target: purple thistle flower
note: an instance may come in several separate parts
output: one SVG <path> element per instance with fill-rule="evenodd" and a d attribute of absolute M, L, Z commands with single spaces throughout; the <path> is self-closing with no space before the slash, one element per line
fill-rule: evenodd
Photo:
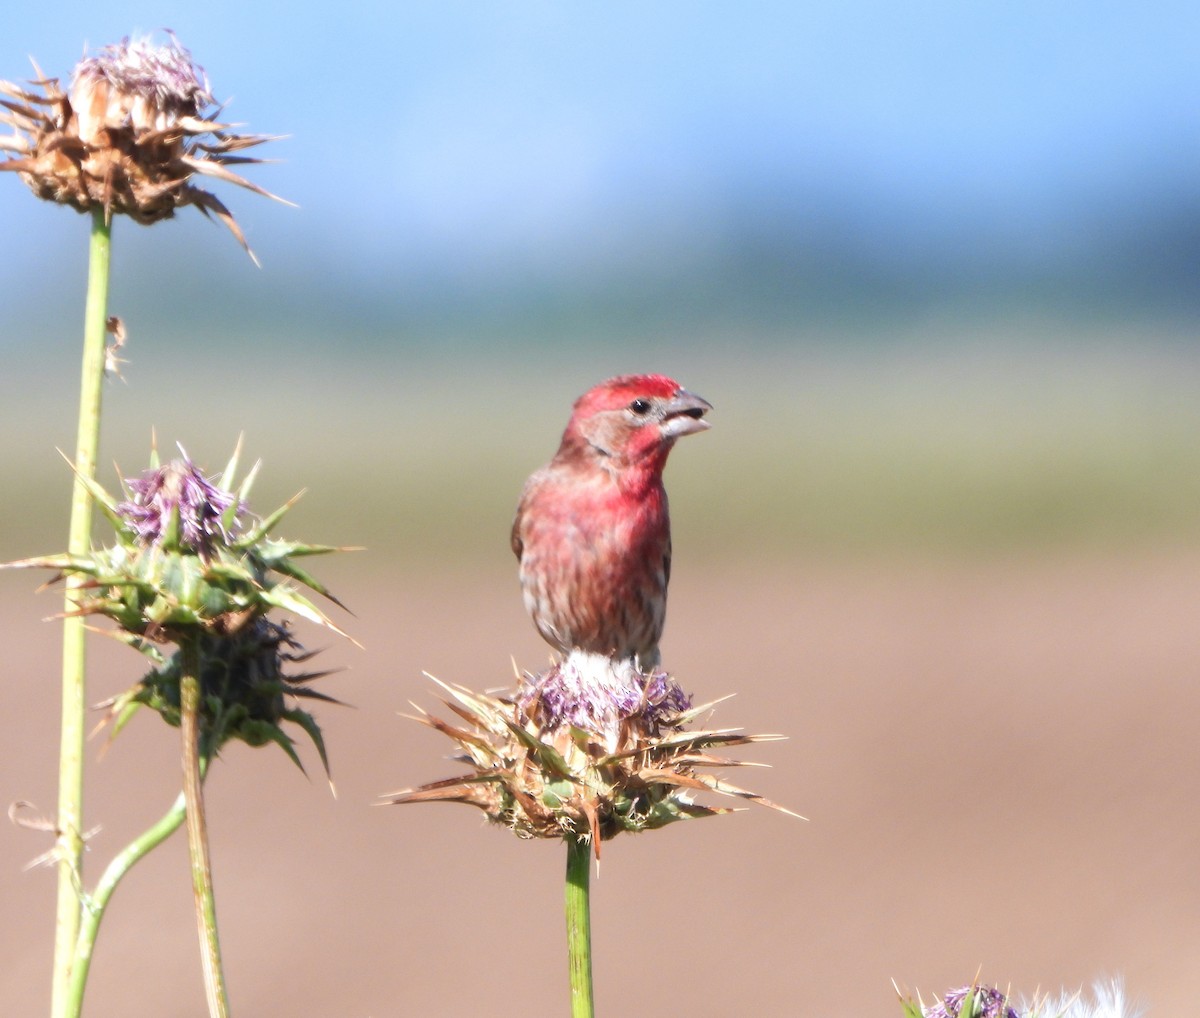
<path fill-rule="evenodd" d="M 616 662 L 604 656 L 575 651 L 548 671 L 537 676 L 526 676 L 516 694 L 516 702 L 544 731 L 571 726 L 590 732 L 615 736 L 621 725 L 635 717 L 648 732 L 671 726 L 673 719 L 691 706 L 691 699 L 665 671 L 643 673 L 636 668 L 631 660 Z"/>
<path fill-rule="evenodd" d="M 947 992 L 943 1000 L 939 1003 L 924 1010 L 925 1018 L 1023 1018 L 1018 1012 L 1008 1005 L 1008 997 L 993 987 L 983 986 L 966 986 Z M 970 1014 L 963 1012 L 962 1007 L 968 994 L 973 994 L 973 1006 Z"/>
<path fill-rule="evenodd" d="M 144 471 L 139 477 L 126 480 L 132 498 L 117 505 L 116 510 L 144 546 L 161 545 L 173 529 L 173 521 L 177 514 L 178 543 L 182 548 L 207 558 L 217 542 L 229 545 L 238 527 L 237 512 L 242 508 L 236 496 L 219 488 L 204 477 L 188 458 L 172 460 L 164 466 Z M 228 524 L 223 517 L 232 505 L 237 507 Z"/>

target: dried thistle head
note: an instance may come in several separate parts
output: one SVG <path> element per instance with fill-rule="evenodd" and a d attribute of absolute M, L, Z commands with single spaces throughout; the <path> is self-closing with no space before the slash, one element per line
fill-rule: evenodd
<path fill-rule="evenodd" d="M 281 201 L 229 168 L 263 161 L 238 154 L 271 139 L 268 135 L 239 135 L 206 112 L 214 103 L 206 75 L 169 31 L 165 43 L 157 44 L 148 39 L 126 39 L 78 62 L 65 92 L 56 78 L 46 78 L 34 64 L 38 77 L 25 88 L 0 80 L 0 123 L 13 128 L 12 136 L 0 139 L 0 149 L 13 153 L 0 168 L 17 172 L 39 198 L 72 206 L 83 213 L 101 207 L 108 218 L 119 212 L 147 225 L 173 216 L 176 209 L 190 204 L 222 221 L 249 253 L 243 234 L 227 207 L 214 195 L 192 183 L 197 174 L 210 176 Z"/>
<path fill-rule="evenodd" d="M 287 673 L 288 666 L 310 660 L 314 653 L 306 652 L 285 627 L 260 616 L 232 635 L 202 633 L 193 644 L 201 690 L 200 723 L 202 756 L 215 756 L 228 741 L 239 740 L 255 747 L 271 743 L 279 745 L 303 772 L 294 742 L 282 726 L 287 723 L 300 727 L 313 742 L 328 776 L 329 768 L 323 737 L 314 717 L 295 702 L 305 698 L 339 704 L 336 699 L 307 686 L 329 672 Z M 179 727 L 182 651 L 165 658 L 151 647 L 145 648 L 156 664 L 134 687 L 99 706 L 107 709 L 105 723 L 112 722 L 114 738 L 140 707 L 150 707 L 172 726 Z"/>
<path fill-rule="evenodd" d="M 258 466 L 234 489 L 238 450 L 217 481 L 207 479 L 186 456 L 161 466 L 153 454 L 150 469 L 124 483 L 125 498 L 119 500 L 89 479 L 80 477 L 115 529 L 116 543 L 81 557 L 64 554 L 42 556 L 6 564 L 7 568 L 42 568 L 56 570 L 59 578 L 71 573 L 85 577 L 74 598 L 75 614 L 107 616 L 120 626 L 120 638 L 140 649 L 144 641 L 180 642 L 208 634 L 230 636 L 273 609 L 281 609 L 341 632 L 296 586 L 303 585 L 338 604 L 337 599 L 298 563 L 301 557 L 337 551 L 334 547 L 287 541 L 270 536 L 295 499 L 263 519 L 251 518 L 245 503 Z"/>
<path fill-rule="evenodd" d="M 68 99 L 77 118 L 77 136 L 85 143 L 95 145 L 105 142 L 104 132 L 131 129 L 138 132 L 163 131 L 175 125 L 183 118 L 194 118 L 214 102 L 204 70 L 194 63 L 190 53 L 169 33 L 167 45 L 157 46 L 147 39 L 125 39 L 119 44 L 107 47 L 98 55 L 85 57 L 75 67 Z"/>
<path fill-rule="evenodd" d="M 463 802 L 481 809 L 489 819 L 524 838 L 591 837 L 598 856 L 600 843 L 622 832 L 654 829 L 679 820 L 718 815 L 733 810 L 694 802 L 695 793 L 712 792 L 740 798 L 791 813 L 769 801 L 707 773 L 712 768 L 736 766 L 741 762 L 713 755 L 714 749 L 782 738 L 769 735 L 746 735 L 734 730 L 688 730 L 688 725 L 712 706 L 694 707 L 675 681 L 664 672 L 641 673 L 630 660 L 615 662 L 603 656 L 576 651 L 541 675 L 525 675 L 513 697 L 497 697 L 439 683 L 450 696 L 442 702 L 466 725 L 423 714 L 417 720 L 452 738 L 462 752 L 455 758 L 471 766 L 467 773 L 390 795 L 387 800 L 397 804 L 434 801 Z"/>

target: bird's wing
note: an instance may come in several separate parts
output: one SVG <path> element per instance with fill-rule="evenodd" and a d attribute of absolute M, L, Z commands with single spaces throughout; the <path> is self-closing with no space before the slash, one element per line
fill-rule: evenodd
<path fill-rule="evenodd" d="M 524 486 L 514 517 L 510 538 L 510 545 L 519 562 L 523 555 L 524 543 L 521 533 L 524 520 L 546 468 L 542 467 L 528 478 Z"/>
<path fill-rule="evenodd" d="M 510 539 L 511 547 L 519 562 L 523 553 L 523 542 L 520 535 L 521 524 L 523 515 L 524 503 L 523 499 L 515 513 Z"/>

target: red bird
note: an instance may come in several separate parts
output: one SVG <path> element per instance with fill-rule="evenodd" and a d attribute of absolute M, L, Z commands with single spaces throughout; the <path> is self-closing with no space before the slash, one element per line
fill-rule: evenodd
<path fill-rule="evenodd" d="M 634 658 L 644 671 L 658 665 L 671 560 L 671 543 L 667 496 L 661 475 L 676 439 L 711 427 L 703 418 L 712 405 L 663 375 L 633 375 L 613 378 L 594 387 L 577 400 L 556 456 L 527 480 L 512 528 L 512 547 L 519 560 L 519 573 L 525 605 L 542 637 L 564 655 L 576 648 L 617 659 Z"/>

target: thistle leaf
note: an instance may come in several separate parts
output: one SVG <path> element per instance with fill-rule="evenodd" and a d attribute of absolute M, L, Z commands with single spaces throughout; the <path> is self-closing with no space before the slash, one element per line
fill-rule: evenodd
<path fill-rule="evenodd" d="M 112 520 L 116 515 L 116 500 L 97 482 L 92 478 L 79 471 L 76 465 L 59 449 L 59 453 L 67 463 L 77 479 L 85 488 L 94 501 L 106 510 L 106 516 Z"/>
<path fill-rule="evenodd" d="M 307 777 L 307 772 L 295 749 L 294 741 L 289 736 L 276 726 L 268 725 L 264 733 L 269 740 L 279 745 L 303 774 Z"/>
<path fill-rule="evenodd" d="M 248 500 L 252 488 L 257 478 L 262 465 L 262 460 L 258 459 L 247 474 L 239 488 L 237 493 L 239 500 L 244 501 Z"/>
<path fill-rule="evenodd" d="M 333 782 L 325 744 L 322 733 L 314 718 L 305 711 L 298 709 L 282 711 L 281 717 L 291 721 L 305 730 L 316 748 L 323 766 L 331 790 L 336 798 L 336 792 Z"/>
<path fill-rule="evenodd" d="M 234 543 L 234 547 L 247 548 L 260 543 L 281 520 L 292 507 L 298 502 L 305 493 L 303 489 L 264 519 L 260 520 L 258 524 Z"/>
<path fill-rule="evenodd" d="M 348 611 L 345 606 L 326 586 L 305 570 L 291 562 L 288 558 L 284 557 L 271 563 L 271 568 L 283 575 L 298 581 L 318 593 L 322 595 L 342 609 Z M 333 548 L 321 549 L 327 551 L 338 550 Z"/>

